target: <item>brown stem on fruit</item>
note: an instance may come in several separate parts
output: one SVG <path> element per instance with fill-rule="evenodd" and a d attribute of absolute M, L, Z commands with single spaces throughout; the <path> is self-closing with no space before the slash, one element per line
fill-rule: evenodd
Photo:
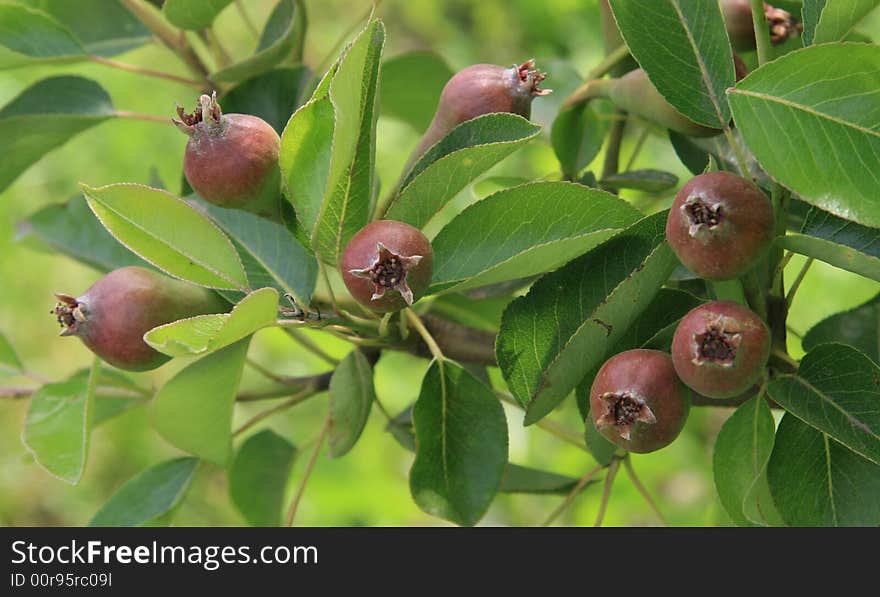
<path fill-rule="evenodd" d="M 663 526 L 668 526 L 668 522 L 661 512 L 645 486 L 638 477 L 633 467 L 630 454 L 627 454 L 623 460 L 624 465 L 631 480 L 636 488 L 661 522 Z"/>
<path fill-rule="evenodd" d="M 561 504 L 549 515 L 542 524 L 542 526 L 550 526 L 556 519 L 561 514 L 568 508 L 587 483 L 601 471 L 604 467 L 600 465 L 589 471 L 579 479 L 577 483 L 572 489 Z"/>
<path fill-rule="evenodd" d="M 295 496 L 290 506 L 286 519 L 286 526 L 292 527 L 298 507 L 315 464 L 318 456 L 331 427 L 331 421 L 329 416 L 328 416 L 315 443 L 313 450 L 305 469 L 302 479 Z"/>
<path fill-rule="evenodd" d="M 113 68 L 156 78 L 164 79 L 178 83 L 201 89 L 203 85 L 200 81 L 164 72 L 105 58 L 100 56 L 92 55 L 88 58 L 94 62 Z"/>
<path fill-rule="evenodd" d="M 209 70 L 189 45 L 182 33 L 168 23 L 157 9 L 144 0 L 121 0 L 125 7 L 147 27 L 163 44 L 176 53 L 192 72 L 207 84 L 205 90 L 215 87 L 209 78 Z"/>
<path fill-rule="evenodd" d="M 604 482 L 603 493 L 594 527 L 600 527 L 602 524 L 606 510 L 610 497 L 610 493 L 617 473 L 619 469 L 621 459 L 618 457 L 614 457 L 608 468 Z"/>

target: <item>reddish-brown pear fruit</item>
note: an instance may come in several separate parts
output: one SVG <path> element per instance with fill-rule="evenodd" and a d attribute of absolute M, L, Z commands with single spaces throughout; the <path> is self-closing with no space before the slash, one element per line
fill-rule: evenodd
<path fill-rule="evenodd" d="M 370 310 L 381 313 L 397 311 L 412 304 L 424 295 L 432 280 L 433 252 L 430 242 L 420 230 L 402 222 L 390 220 L 378 220 L 367 225 L 351 238 L 344 251 L 341 264 L 343 280 L 352 297 Z"/>
<path fill-rule="evenodd" d="M 731 44 L 736 50 L 743 51 L 755 50 L 756 42 L 750 0 L 721 0 L 721 7 Z M 802 25 L 787 11 L 775 7 L 765 2 L 763 6 L 766 20 L 768 24 L 771 42 L 775 45 L 781 44 L 787 40 L 802 33 Z"/>
<path fill-rule="evenodd" d="M 733 279 L 747 273 L 772 245 L 774 220 L 769 200 L 757 185 L 737 175 L 726 172 L 710 172 L 698 175 L 685 184 L 676 196 L 669 211 L 666 228 L 666 238 L 679 260 L 694 273 L 703 278 L 713 280 Z"/>
<path fill-rule="evenodd" d="M 275 219 L 279 218 L 281 208 L 280 171 L 278 162 L 280 147 L 280 137 L 271 125 L 258 117 L 246 114 L 222 114 L 215 95 L 201 95 L 198 108 L 191 114 L 187 114 L 178 106 L 179 120 L 173 119 L 175 125 L 189 136 L 184 157 L 184 173 L 191 187 L 205 200 L 221 207 L 242 209 Z"/>
<path fill-rule="evenodd" d="M 461 70 L 448 81 L 442 92 L 432 121 L 411 158 L 411 163 L 461 123 L 485 114 L 500 112 L 513 113 L 529 119 L 532 101 L 535 97 L 549 94 L 551 90 L 538 88 L 547 75 L 535 68 L 535 60 L 529 60 L 517 66 L 507 67 L 489 64 L 476 64 Z"/>
<path fill-rule="evenodd" d="M 58 302 L 53 312 L 63 328 L 61 335 L 79 337 L 92 352 L 111 365 L 124 370 L 141 371 L 156 369 L 170 358 L 158 352 L 143 341 L 144 333 L 155 327 L 192 316 L 229 311 L 229 305 L 218 295 L 210 290 L 175 279 L 142 267 L 131 266 L 114 270 L 97 281 L 78 299 L 66 294 L 56 294 Z"/>
<path fill-rule="evenodd" d="M 771 347 L 770 332 L 763 320 L 746 307 L 730 301 L 714 301 L 699 306 L 686 314 L 677 327 L 673 338 L 672 357 L 676 372 L 683 382 L 696 392 L 712 398 L 729 398 L 740 394 L 751 388 L 760 377 L 768 360 Z"/>
<path fill-rule="evenodd" d="M 690 393 L 676 375 L 670 356 L 660 351 L 640 349 L 634 349 L 617 354 L 606 361 L 600 369 L 593 382 L 590 394 L 590 414 L 597 429 L 603 436 L 616 445 L 630 452 L 644 453 L 656 451 L 672 443 L 684 426 L 690 407 Z"/>

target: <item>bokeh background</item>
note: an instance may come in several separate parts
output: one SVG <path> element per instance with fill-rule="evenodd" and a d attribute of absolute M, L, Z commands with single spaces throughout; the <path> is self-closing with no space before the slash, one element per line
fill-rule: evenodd
<path fill-rule="evenodd" d="M 29 371 L 57 380 L 91 364 L 91 355 L 78 341 L 57 337 L 57 325 L 49 314 L 55 290 L 79 294 L 101 274 L 68 258 L 51 253 L 32 238 L 18 239 L 20 220 L 45 205 L 64 201 L 77 193 L 77 182 L 99 185 L 124 181 L 149 183 L 156 175 L 172 189 L 179 183 L 185 139 L 170 124 L 114 119 L 84 132 L 28 170 L 0 196 L 0 329 L 12 342 Z M 386 58 L 411 50 L 434 50 L 455 70 L 479 62 L 508 65 L 533 57 L 549 74 L 545 87 L 567 89 L 603 57 L 596 0 L 383 0 L 376 10 L 387 26 Z M 82 481 L 75 487 L 53 478 L 36 465 L 19 440 L 28 400 L 0 399 L 0 525 L 84 525 L 120 484 L 143 469 L 179 453 L 150 429 L 149 408 L 134 409 L 94 429 L 89 463 Z M 422 513 L 410 499 L 407 477 L 412 458 L 384 429 L 385 421 L 375 409 L 360 442 L 350 454 L 338 461 L 320 457 L 297 515 L 298 525 L 446 525 Z M 711 465 L 713 438 L 731 410 L 715 408 L 695 408 L 680 439 L 666 450 L 634 458 L 635 467 L 672 525 L 728 525 L 714 492 Z M 73 64 L 61 68 L 35 67 L 0 71 L 0 106 L 33 82 L 60 71 L 96 79 L 109 91 L 118 109 L 171 117 L 175 103 L 193 105 L 197 95 L 188 87 L 90 64 Z M 799 336 L 824 317 L 860 304 L 878 293 L 878 284 L 817 262 L 804 282 L 790 316 L 792 356 L 801 357 Z M 510 429 L 510 460 L 578 478 L 595 465 L 590 456 L 535 428 L 523 428 L 521 411 L 506 407 Z M 370 4 L 361 0 L 307 0 L 309 24 L 304 62 L 312 66 L 324 63 L 342 34 L 367 14 Z M 174 519 L 177 525 L 241 525 L 244 521 L 228 500 L 225 476 L 219 468 L 203 468 Z M 376 388 L 381 401 L 395 413 L 415 400 L 427 362 L 404 354 L 387 354 L 376 367 Z M 322 372 L 327 366 L 275 329 L 258 333 L 252 346 L 251 358 L 279 373 L 294 375 Z M 540 523 L 563 499 L 558 496 L 499 495 L 481 525 L 530 525 Z M 419 134 L 403 123 L 380 116 L 376 167 L 383 182 L 396 179 Z M 546 136 L 500 164 L 489 175 L 557 178 L 559 168 Z M 605 520 L 607 525 L 650 525 L 658 523 L 624 471 L 620 471 Z M 327 403 L 319 398 L 271 419 L 264 424 L 299 445 L 308 444 L 319 431 Z M 688 175 L 663 137 L 652 134 L 632 167 L 660 168 L 687 180 Z M 240 56 L 251 52 L 256 41 L 231 6 L 220 15 L 215 27 L 225 47 Z M 184 68 L 167 49 L 150 43 L 115 59 L 186 75 Z M 558 522 L 572 525 L 593 524 L 602 488 L 594 485 L 583 492 Z M 580 433 L 583 427 L 572 399 L 551 416 L 556 422 Z M 549 125 L 563 95 L 536 100 L 533 119 Z M 260 28 L 274 4 L 269 0 L 245 0 L 246 9 Z M 140 379 L 157 388 L 183 365 L 176 361 Z M 673 194 L 657 197 L 625 195 L 651 211 L 667 207 Z M 480 185 L 463 193 L 448 210 L 451 215 L 486 191 Z M 341 357 L 349 348 L 344 343 L 312 334 L 330 353 Z M 642 127 L 631 126 L 623 144 L 622 163 L 626 163 Z M 880 38 L 880 16 L 875 12 L 859 28 L 875 39 Z M 288 488 L 292 495 L 307 459 L 308 447 L 298 457 Z M 259 389 L 268 382 L 247 368 L 244 387 Z M 236 423 L 242 422 L 263 406 L 237 408 Z M 787 268 L 789 283 L 805 261 L 796 256 Z M 28 378 L 5 378 L 1 385 L 29 385 Z M 781 2 L 796 9 L 798 2 Z"/>

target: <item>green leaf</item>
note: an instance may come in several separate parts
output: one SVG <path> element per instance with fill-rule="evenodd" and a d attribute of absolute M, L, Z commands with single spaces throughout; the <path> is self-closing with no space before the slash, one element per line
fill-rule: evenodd
<path fill-rule="evenodd" d="M 880 465 L 880 367 L 864 354 L 849 346 L 841 344 L 822 344 L 809 352 L 802 360 L 797 375 L 787 375 L 776 378 L 768 385 L 768 392 L 771 398 L 793 415 L 828 435 L 855 452 Z"/>
<path fill-rule="evenodd" d="M 69 30 L 81 44 L 87 53 L 99 56 L 111 56 L 126 52 L 149 42 L 152 38 L 152 33 L 119 2 L 107 2 L 107 0 L 77 0 L 73 3 L 69 0 L 26 0 L 25 3 L 45 12 Z"/>
<path fill-rule="evenodd" d="M 666 211 L 643 219 L 598 247 L 535 283 L 528 294 L 513 301 L 505 312 L 496 346 L 496 353 L 501 370 L 513 394 L 526 409 L 525 425 L 532 424 L 550 412 L 588 373 L 599 365 L 610 347 L 616 343 L 654 298 L 660 288 L 677 265 L 677 260 L 665 241 Z"/>
<path fill-rule="evenodd" d="M 455 363 L 434 361 L 425 375 L 419 397 L 413 410 L 417 450 L 410 474 L 410 487 L 414 502 L 426 512 L 461 525 L 475 525 L 486 512 L 500 486 L 507 461 L 508 437 L 504 410 L 493 392 Z"/>
<path fill-rule="evenodd" d="M 187 203 L 165 191 L 137 184 L 121 183 L 96 188 L 81 185 L 89 206 L 107 230 L 129 249 L 168 274 L 206 287 L 224 289 L 243 289 L 247 287 L 247 281 L 241 261 L 231 242 L 215 224 Z"/>
<path fill-rule="evenodd" d="M 876 199 L 876 191 L 880 177 L 880 121 L 876 117 L 876 107 L 880 101 L 880 45 L 840 43 L 820 45 L 789 53 L 752 72 L 731 91 L 729 97 L 736 123 L 747 144 L 769 175 L 800 195 L 803 200 L 841 217 L 867 226 L 880 227 L 880 203 Z"/>
<path fill-rule="evenodd" d="M 812 44 L 815 30 L 821 15 L 823 8 L 828 0 L 803 0 L 802 11 L 802 23 L 803 29 L 802 38 L 804 46 L 808 46 Z"/>
<path fill-rule="evenodd" d="M 817 324 L 807 332 L 803 339 L 803 348 L 807 351 L 811 351 L 822 343 L 837 342 L 855 347 L 871 358 L 876 363 L 880 364 L 880 293 L 871 300 L 851 310 L 830 316 Z"/>
<path fill-rule="evenodd" d="M 91 426 L 90 419 L 90 410 L 100 369 L 100 362 L 96 359 L 91 372 L 82 372 L 62 382 L 48 384 L 42 387 L 32 396 L 21 437 L 24 445 L 34 456 L 38 464 L 55 477 L 74 485 L 81 479 L 88 457 Z"/>
<path fill-rule="evenodd" d="M 443 58 L 431 52 L 414 51 L 398 55 L 383 62 L 381 69 L 381 113 L 405 122 L 418 132 L 423 132 L 429 125 L 437 106 L 443 87 L 454 74 Z M 417 86 L 412 83 L 418 81 Z"/>
<path fill-rule="evenodd" d="M 144 335 L 144 341 L 158 351 L 173 357 L 209 354 L 250 336 L 261 329 L 275 325 L 277 321 L 279 296 L 275 288 L 262 288 L 249 294 L 228 313 L 204 315 L 197 316 L 173 322 L 154 328 Z"/>
<path fill-rule="evenodd" d="M 793 415 L 785 414 L 779 426 L 767 471 L 769 486 L 778 509 L 787 524 L 793 526 L 877 526 L 880 522 L 880 466 L 861 457 L 837 443 L 826 435 L 803 423 Z"/>
<path fill-rule="evenodd" d="M 197 458 L 183 457 L 166 461 L 147 469 L 123 484 L 98 511 L 89 523 L 89 527 L 126 527 L 143 526 L 153 522 L 170 511 L 180 502 L 187 490 L 197 469 L 199 462 Z"/>
<path fill-rule="evenodd" d="M 468 207 L 445 227 L 432 242 L 435 255 L 432 292 L 459 291 L 554 270 L 611 237 L 618 231 L 640 219 L 640 213 L 628 203 L 608 193 L 576 184 L 561 182 L 535 182 L 500 191 Z"/>
<path fill-rule="evenodd" d="M 333 105 L 330 98 L 326 95 L 311 99 L 298 109 L 290 119 L 281 136 L 281 145 L 279 159 L 285 195 L 293 206 L 298 221 L 310 236 L 317 222 L 327 185 L 330 166 L 335 118 Z"/>
<path fill-rule="evenodd" d="M 301 0 L 279 0 L 268 20 L 262 33 L 255 53 L 246 59 L 211 73 L 210 80 L 217 82 L 235 82 L 250 78 L 265 72 L 288 59 L 297 60 L 301 58 L 306 26 L 306 15 L 304 6 Z"/>
<path fill-rule="evenodd" d="M 506 307 L 513 298 L 509 296 L 482 298 L 473 298 L 464 295 L 451 293 L 439 296 L 431 303 L 431 311 L 445 318 L 462 324 L 471 327 L 486 331 L 493 332 L 499 329 L 503 312 Z"/>
<path fill-rule="evenodd" d="M 505 469 L 499 492 L 504 493 L 545 494 L 567 495 L 573 490 L 578 480 L 571 477 L 529 467 L 508 463 Z M 596 482 L 592 481 L 585 484 L 581 491 Z"/>
<path fill-rule="evenodd" d="M 614 16 L 627 45 L 658 91 L 682 114 L 695 122 L 709 127 L 720 128 L 726 126 L 730 119 L 730 109 L 725 98 L 725 90 L 734 85 L 735 78 L 732 52 L 718 2 L 698 2 L 691 0 L 668 0 L 649 2 L 641 0 L 609 0 Z"/>
<path fill-rule="evenodd" d="M 294 111 L 301 105 L 301 101 L 311 78 L 311 71 L 303 65 L 292 67 L 276 68 L 243 81 L 222 96 L 222 105 L 224 112 L 250 114 L 262 118 L 281 134 Z"/>
<path fill-rule="evenodd" d="M 23 371 L 23 366 L 12 345 L 4 334 L 0 332 L 0 372 L 5 372 L 14 374 Z"/>
<path fill-rule="evenodd" d="M 806 217 L 800 233 L 787 235 L 778 239 L 777 243 L 783 248 L 821 260 L 835 266 L 875 280 L 880 281 L 880 229 L 864 226 L 841 218 L 812 206 Z"/>
<path fill-rule="evenodd" d="M 23 172 L 50 151 L 62 145 L 75 135 L 110 118 L 114 112 L 112 101 L 106 91 L 96 82 L 78 76 L 58 76 L 41 80 L 26 89 L 0 109 L 0 155 L 4 156 L 0 168 L 0 191 L 4 190 Z"/>
<path fill-rule="evenodd" d="M 741 405 L 724 423 L 715 441 L 713 464 L 715 485 L 722 504 L 733 521 L 740 526 L 750 526 L 753 522 L 744 514 L 744 503 L 751 498 L 755 499 L 754 510 L 765 514 L 763 524 L 767 525 L 773 520 L 779 520 L 770 495 L 751 494 L 750 490 L 758 482 L 766 483 L 766 468 L 773 448 L 775 429 L 775 423 L 769 407 L 763 398 L 756 397 Z"/>
<path fill-rule="evenodd" d="M 670 189 L 676 186 L 679 180 L 677 176 L 668 172 L 651 169 L 633 170 L 610 175 L 599 180 L 601 186 L 613 189 L 632 189 L 652 193 L 659 193 Z"/>
<path fill-rule="evenodd" d="M 153 423 L 158 432 L 172 444 L 194 455 L 222 466 L 226 465 L 231 447 L 231 429 L 234 401 L 240 383 L 249 341 L 243 340 L 200 359 L 179 372 L 158 391 L 153 404 Z"/>
<path fill-rule="evenodd" d="M 326 190 L 311 237 L 316 254 L 325 262 L 335 265 L 341 258 L 342 252 L 352 236 L 368 223 L 373 211 L 373 194 L 375 179 L 375 157 L 378 79 L 380 61 L 385 39 L 385 29 L 381 21 L 372 20 L 346 50 L 330 83 L 328 93 L 334 109 L 335 121 Z"/>
<path fill-rule="evenodd" d="M 165 16 L 169 22 L 180 28 L 190 30 L 196 30 L 208 28 L 220 12 L 234 0 L 165 0 L 162 9 Z"/>
<path fill-rule="evenodd" d="M 386 213 L 387 218 L 405 222 L 417 227 L 422 227 L 460 191 L 491 167 L 537 136 L 542 131 L 540 127 L 517 115 L 505 113 L 496 113 L 481 116 L 460 124 L 424 154 L 417 162 L 403 180 L 399 194 L 394 198 Z"/>
<path fill-rule="evenodd" d="M 333 373 L 329 386 L 329 414 L 330 426 L 328 444 L 331 457 L 338 458 L 348 453 L 354 446 L 366 425 L 375 396 L 372 366 L 360 350 L 355 349 L 339 364 Z"/>
<path fill-rule="evenodd" d="M 248 437 L 238 450 L 231 465 L 229 473 L 229 492 L 231 500 L 251 526 L 278 526 L 281 522 L 281 511 L 285 490 L 297 452 L 296 447 L 286 439 L 269 429 L 265 429 Z"/>
<path fill-rule="evenodd" d="M 551 133 L 551 141 L 556 156 L 559 161 L 564 177 L 569 180 L 575 180 L 581 171 L 592 162 L 601 149 L 608 127 L 607 120 L 600 117 L 595 108 L 592 104 L 585 104 L 575 108 L 561 110 L 553 122 Z"/>
<path fill-rule="evenodd" d="M 822 8 L 820 17 L 813 33 L 811 43 L 815 44 L 842 41 L 866 15 L 878 6 L 878 0 L 826 0 Z"/>
<path fill-rule="evenodd" d="M 45 12 L 18 3 L 0 3 L 0 69 L 15 67 L 42 62 L 68 62 L 86 58 L 86 52 L 82 45 L 70 31 Z"/>
<path fill-rule="evenodd" d="M 314 256 L 305 250 L 286 227 L 245 211 L 221 208 L 204 203 L 207 212 L 232 239 L 244 264 L 250 287 L 255 288 L 271 286 L 283 293 L 290 293 L 302 306 L 309 303 L 317 281 L 318 263 Z"/>
<path fill-rule="evenodd" d="M 100 223 L 94 216 L 82 195 L 76 195 L 65 203 L 51 204 L 30 215 L 17 225 L 17 239 L 34 236 L 54 250 L 100 271 L 107 272 L 117 268 L 135 265 L 150 267 L 149 265 L 117 241 Z"/>

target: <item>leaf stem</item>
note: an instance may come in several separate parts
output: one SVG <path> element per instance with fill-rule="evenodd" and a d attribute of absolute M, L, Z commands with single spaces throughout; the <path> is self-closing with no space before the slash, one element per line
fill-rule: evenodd
<path fill-rule="evenodd" d="M 110 59 L 94 55 L 90 55 L 89 60 L 102 65 L 129 72 L 140 74 L 151 77 L 163 79 L 201 89 L 204 85 L 199 81 L 165 72 L 139 66 Z"/>
<path fill-rule="evenodd" d="M 790 308 L 796 294 L 808 271 L 816 259 L 809 257 L 795 279 L 790 288 L 785 300 L 786 308 Z"/>
<path fill-rule="evenodd" d="M 625 167 L 624 168 L 624 172 L 630 171 L 644 146 L 650 132 L 648 127 L 643 127 L 638 136 L 635 147 L 634 147 Z"/>
<path fill-rule="evenodd" d="M 433 357 L 437 360 L 442 369 L 445 357 L 437 343 L 431 334 L 427 329 L 421 319 L 411 308 L 407 307 L 404 311 L 405 316 L 409 322 L 416 330 L 424 341 Z"/>
<path fill-rule="evenodd" d="M 542 524 L 542 526 L 550 526 L 556 519 L 561 514 L 568 508 L 587 483 L 604 468 L 601 464 L 592 469 L 582 476 L 560 505 L 549 515 Z"/>
<path fill-rule="evenodd" d="M 330 355 L 311 339 L 304 335 L 297 329 L 289 327 L 283 327 L 284 330 L 291 338 L 305 349 L 332 366 L 337 366 L 340 361 Z"/>
<path fill-rule="evenodd" d="M 315 445 L 305 468 L 302 479 L 287 514 L 286 521 L 286 526 L 292 526 L 297 512 L 298 507 L 319 454 L 330 428 L 330 417 L 328 416 L 315 443 Z"/>
<path fill-rule="evenodd" d="M 535 423 L 536 426 L 555 436 L 559 439 L 589 453 L 589 449 L 587 448 L 581 435 L 574 431 L 568 429 L 546 418 L 544 418 Z M 493 389 L 494 394 L 501 400 L 507 403 L 522 409 L 522 405 L 510 394 L 501 390 Z"/>
<path fill-rule="evenodd" d="M 627 453 L 623 460 L 624 465 L 631 480 L 636 488 L 661 522 L 663 526 L 668 526 L 668 523 L 666 519 L 662 514 L 657 505 L 646 488 L 637 475 L 633 467 L 631 459 L 631 455 Z"/>
<path fill-rule="evenodd" d="M 568 96 L 564 101 L 562 107 L 569 107 L 580 104 L 590 97 L 592 91 L 588 88 L 590 83 L 601 78 L 607 74 L 616 66 L 630 55 L 628 47 L 625 44 L 620 46 L 610 53 L 598 64 L 589 71 L 586 76 L 583 83 Z"/>
<path fill-rule="evenodd" d="M 235 0 L 235 5 L 240 15 L 242 20 L 245 24 L 247 29 L 252 33 L 254 37 L 259 38 L 259 32 L 256 27 L 254 22 L 250 16 L 245 8 L 244 3 L 240 0 Z"/>
<path fill-rule="evenodd" d="M 619 157 L 624 133 L 627 121 L 626 112 L 619 109 L 615 109 L 615 115 L 619 115 L 623 118 L 617 119 L 613 122 L 605 153 L 601 178 L 604 179 L 617 173 L 619 169 Z"/>
<path fill-rule="evenodd" d="M 114 117 L 161 123 L 165 125 L 171 124 L 171 119 L 166 117 L 162 117 L 154 115 L 118 110 L 113 113 Z"/>
<path fill-rule="evenodd" d="M 290 408 L 317 394 L 317 387 L 310 386 L 303 389 L 286 400 L 270 408 L 260 412 L 253 416 L 232 433 L 234 438 L 266 418 Z"/>
<path fill-rule="evenodd" d="M 596 520 L 595 519 L 594 527 L 601 527 L 610 497 L 610 492 L 620 465 L 620 457 L 615 457 L 609 465 L 604 481 L 603 492 Z"/>
<path fill-rule="evenodd" d="M 756 41 L 758 62 L 759 66 L 769 61 L 771 56 L 771 46 L 769 29 L 764 6 L 764 0 L 750 0 L 754 32 Z"/>

